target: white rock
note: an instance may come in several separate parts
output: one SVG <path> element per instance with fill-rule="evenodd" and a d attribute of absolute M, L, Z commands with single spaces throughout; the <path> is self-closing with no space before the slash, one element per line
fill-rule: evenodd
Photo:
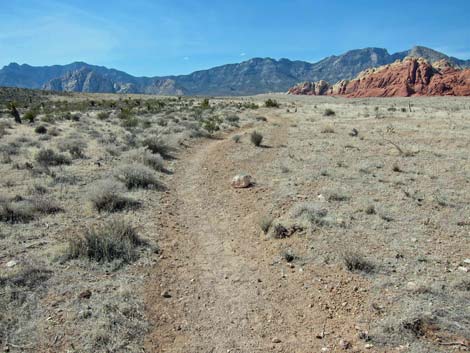
<path fill-rule="evenodd" d="M 465 259 L 463 262 L 466 264 L 470 264 L 470 257 L 469 259 Z"/>
<path fill-rule="evenodd" d="M 462 271 L 463 272 L 467 272 L 470 270 L 466 267 L 461 266 L 457 268 L 459 269 L 458 270 Z"/>
<path fill-rule="evenodd" d="M 231 186 L 235 188 L 246 188 L 252 185 L 252 177 L 249 175 L 243 174 L 239 174 L 235 176 L 234 176 L 231 182 Z"/>
<path fill-rule="evenodd" d="M 9 268 L 13 267 L 17 265 L 17 262 L 14 260 L 12 260 L 6 263 L 6 267 L 10 267 Z"/>

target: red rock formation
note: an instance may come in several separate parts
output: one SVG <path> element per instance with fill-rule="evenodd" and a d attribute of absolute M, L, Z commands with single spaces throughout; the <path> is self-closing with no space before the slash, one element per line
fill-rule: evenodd
<path fill-rule="evenodd" d="M 329 85 L 322 81 L 319 90 L 319 83 L 302 83 L 290 89 L 288 94 L 325 95 L 334 95 L 350 97 L 385 97 L 434 96 L 470 96 L 470 69 L 463 70 L 457 69 L 445 61 L 441 61 L 431 65 L 425 59 L 406 58 L 402 61 L 398 61 L 392 64 L 367 70 L 359 74 L 356 79 L 349 81 L 341 81 L 334 85 Z"/>

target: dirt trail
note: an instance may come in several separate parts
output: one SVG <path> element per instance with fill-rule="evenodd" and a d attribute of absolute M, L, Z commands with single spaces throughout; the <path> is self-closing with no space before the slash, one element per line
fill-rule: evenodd
<path fill-rule="evenodd" d="M 146 343 L 146 352 L 265 352 L 269 351 L 288 352 L 305 352 L 323 348 L 328 342 L 315 337 L 328 319 L 329 343 L 335 345 L 336 337 L 354 335 L 353 323 L 343 317 L 338 328 L 330 309 L 341 305 L 342 297 L 335 301 L 335 295 L 343 296 L 340 292 L 331 294 L 329 289 L 321 290 L 330 283 L 339 284 L 359 300 L 361 295 L 353 291 L 351 282 L 341 273 L 329 273 L 319 280 L 319 268 L 293 268 L 272 262 L 280 253 L 275 244 L 261 236 L 258 220 L 273 203 L 273 188 L 269 180 L 264 180 L 264 173 L 279 156 L 288 143 L 289 119 L 272 118 L 262 129 L 268 140 L 269 148 L 254 148 L 245 136 L 243 143 L 237 145 L 229 138 L 213 140 L 187 151 L 180 157 L 164 201 L 166 210 L 163 216 L 160 240 L 163 251 L 162 259 L 150 276 L 147 292 L 147 302 L 154 327 Z M 231 177 L 241 171 L 253 174 L 258 183 L 252 189 L 235 190 L 230 187 Z M 164 291 L 172 297 L 165 298 Z"/>

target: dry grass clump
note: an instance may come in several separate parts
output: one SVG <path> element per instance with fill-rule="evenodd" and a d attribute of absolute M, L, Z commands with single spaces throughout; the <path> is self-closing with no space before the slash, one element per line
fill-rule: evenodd
<path fill-rule="evenodd" d="M 328 210 L 324 209 L 313 203 L 304 202 L 297 204 L 292 208 L 291 213 L 292 218 L 302 218 L 308 221 L 311 225 L 321 227 L 330 225 L 333 221 L 327 217 L 328 213 Z"/>
<path fill-rule="evenodd" d="M 326 133 L 330 134 L 335 133 L 335 131 L 333 127 L 334 126 L 328 125 L 326 125 L 322 128 L 321 133 Z"/>
<path fill-rule="evenodd" d="M 262 218 L 259 223 L 260 227 L 265 235 L 266 234 L 267 234 L 273 222 L 273 218 L 269 216 L 266 216 Z"/>
<path fill-rule="evenodd" d="M 110 179 L 102 180 L 94 184 L 89 194 L 89 198 L 94 208 L 99 212 L 117 212 L 138 207 L 141 204 L 137 201 L 122 195 L 124 190 L 121 184 Z"/>
<path fill-rule="evenodd" d="M 250 140 L 254 146 L 255 145 L 257 147 L 261 146 L 262 141 L 263 139 L 263 135 L 257 132 L 258 131 L 253 131 L 250 136 Z"/>
<path fill-rule="evenodd" d="M 123 165 L 117 168 L 115 175 L 117 179 L 125 184 L 128 189 L 143 188 L 150 188 L 161 189 L 162 185 L 157 179 L 153 170 L 143 164 L 137 163 Z"/>
<path fill-rule="evenodd" d="M 329 108 L 328 108 L 324 111 L 323 115 L 326 116 L 334 116 L 336 115 L 335 111 Z"/>
<path fill-rule="evenodd" d="M 134 262 L 138 257 L 137 248 L 144 244 L 134 227 L 122 220 L 113 220 L 100 226 L 89 228 L 81 238 L 70 240 L 66 255 L 67 259 L 84 258 L 98 262 L 110 262 L 116 260 L 120 260 L 126 263 Z"/>
<path fill-rule="evenodd" d="M 42 149 L 37 152 L 37 153 L 35 157 L 36 163 L 37 161 L 40 165 L 48 167 L 49 166 L 53 166 L 66 165 L 71 164 L 71 163 L 70 159 L 66 156 L 62 154 L 58 153 L 51 149 Z"/>
<path fill-rule="evenodd" d="M 164 165 L 164 161 L 161 155 L 157 153 L 151 153 L 148 149 L 144 148 L 129 151 L 126 155 L 127 160 L 130 162 L 138 162 L 151 168 L 157 171 L 165 171 Z"/>
<path fill-rule="evenodd" d="M 344 264 L 347 270 L 354 272 L 370 273 L 374 271 L 375 267 L 372 263 L 365 259 L 364 256 L 356 252 L 350 251 L 346 251 L 342 256 Z"/>

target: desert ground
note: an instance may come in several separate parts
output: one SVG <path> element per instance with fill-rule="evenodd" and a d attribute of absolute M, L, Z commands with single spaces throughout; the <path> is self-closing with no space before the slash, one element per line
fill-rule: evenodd
<path fill-rule="evenodd" d="M 470 350 L 470 98 L 425 98 L 352 99 L 329 97 L 307 97 L 276 94 L 247 97 L 162 97 L 134 95 L 77 94 L 47 94 L 31 91 L 2 89 L 0 95 L 0 346 L 4 352 L 168 352 L 201 353 L 296 352 L 461 352 Z M 236 189 L 231 186 L 232 177 L 242 173 L 252 176 L 253 183 L 249 188 Z M 11 115 L 10 101 L 15 101 L 23 122 L 17 125 Z"/>

